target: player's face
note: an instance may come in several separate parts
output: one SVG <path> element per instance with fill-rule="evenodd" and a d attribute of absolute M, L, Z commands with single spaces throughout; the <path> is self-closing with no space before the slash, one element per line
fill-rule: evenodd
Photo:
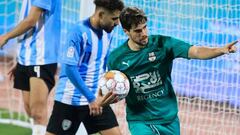
<path fill-rule="evenodd" d="M 110 33 L 114 28 L 116 26 L 119 24 L 119 19 L 120 11 L 118 10 L 116 10 L 112 12 L 105 11 L 100 20 L 100 27 L 107 32 Z"/>
<path fill-rule="evenodd" d="M 128 32 L 129 39 L 136 43 L 140 48 L 145 47 L 145 46 L 148 42 L 148 32 L 146 23 L 141 23 L 143 24 L 140 24 L 136 26 L 132 26 L 132 27 Z"/>

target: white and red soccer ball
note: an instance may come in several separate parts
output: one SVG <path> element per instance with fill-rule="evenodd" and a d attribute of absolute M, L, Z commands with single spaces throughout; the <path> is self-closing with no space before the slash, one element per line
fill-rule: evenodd
<path fill-rule="evenodd" d="M 110 91 L 114 91 L 112 92 L 117 95 L 119 101 L 125 98 L 128 94 L 130 88 L 129 81 L 126 75 L 123 73 L 119 71 L 115 70 L 111 70 L 107 72 L 100 78 L 99 82 L 99 86 L 102 91 L 102 94 L 105 95 Z"/>

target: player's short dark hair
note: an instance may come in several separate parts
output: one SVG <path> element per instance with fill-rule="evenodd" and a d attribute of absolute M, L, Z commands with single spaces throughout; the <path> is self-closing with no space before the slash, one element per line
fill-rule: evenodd
<path fill-rule="evenodd" d="M 129 31 L 130 30 L 132 26 L 137 26 L 139 24 L 147 22 L 147 18 L 144 12 L 140 9 L 136 7 L 128 7 L 123 9 L 120 15 L 120 21 L 123 28 Z"/>
<path fill-rule="evenodd" d="M 123 4 L 122 0 L 94 0 L 94 2 L 97 8 L 100 7 L 104 8 L 110 11 L 118 10 L 121 11 L 124 7 L 124 2 Z"/>

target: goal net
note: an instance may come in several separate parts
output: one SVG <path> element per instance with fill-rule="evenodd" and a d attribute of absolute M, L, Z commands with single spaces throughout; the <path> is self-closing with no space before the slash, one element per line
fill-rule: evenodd
<path fill-rule="evenodd" d="M 240 53 L 238 48 L 237 53 L 223 56 L 210 60 L 195 60 L 175 59 L 172 74 L 173 83 L 175 91 L 178 97 L 179 107 L 179 113 L 181 125 L 181 134 L 186 135 L 238 135 L 240 131 Z M 124 0 L 125 5 L 138 7 L 144 10 L 148 17 L 148 22 L 149 34 L 161 34 L 175 37 L 198 46 L 223 46 L 227 43 L 239 39 L 240 35 L 240 17 L 240 1 L 236 0 L 169 0 Z M 21 123 L 29 124 L 29 120 L 24 111 L 21 96 L 18 92 L 12 89 L 12 84 L 7 79 L 6 73 L 12 62 L 12 55 L 6 53 L 8 49 L 13 49 L 6 46 L 5 50 L 0 50 L 0 109 L 0 122 L 18 123 L 12 121 L 17 121 Z M 89 5 L 83 2 L 88 0 L 62 0 L 62 40 L 64 44 L 66 31 L 70 26 L 85 16 L 89 16 L 91 11 Z M 21 0 L 0 0 L 0 34 L 4 33 L 10 29 L 16 24 L 19 10 L 21 5 Z M 124 101 L 113 105 L 113 107 L 117 115 L 123 135 L 129 135 L 125 118 Z M 117 27 L 113 44 L 116 47 L 128 39 L 120 27 Z M 53 96 L 50 96 L 49 106 L 51 111 Z M 21 114 L 16 116 L 14 112 Z M 14 41 L 9 42 L 14 44 Z"/>

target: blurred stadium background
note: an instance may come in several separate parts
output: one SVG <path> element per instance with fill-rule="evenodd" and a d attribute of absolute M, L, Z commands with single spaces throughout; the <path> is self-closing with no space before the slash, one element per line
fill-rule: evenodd
<path fill-rule="evenodd" d="M 223 56 L 212 60 L 201 61 L 199 60 L 190 60 L 178 59 L 174 61 L 172 76 L 174 86 L 179 102 L 179 113 L 181 124 L 181 135 L 239 135 L 240 131 L 240 50 L 239 48 L 237 53 Z M 222 46 L 231 41 L 240 39 L 240 0 L 124 0 L 125 5 L 141 7 L 147 14 L 149 18 L 148 24 L 149 34 L 162 34 L 172 36 L 186 41 L 195 45 L 218 46 Z M 20 94 L 12 89 L 12 84 L 8 79 L 6 74 L 16 55 L 16 49 L 17 45 L 15 40 L 11 40 L 0 52 L 0 123 L 10 123 L 30 127 L 29 121 L 24 111 L 22 100 Z M 62 44 L 64 44 L 67 30 L 70 26 L 81 19 L 91 15 L 94 8 L 92 4 L 92 0 L 62 0 Z M 0 34 L 7 32 L 15 26 L 18 20 L 19 11 L 21 7 L 21 0 L 0 0 Z M 125 120 L 124 102 L 113 105 L 118 118 L 123 134 L 125 135 L 129 134 Z M 120 27 L 115 30 L 116 34 L 112 44 L 115 48 L 127 39 Z M 49 100 L 49 113 L 51 112 L 53 92 Z M 21 114 L 16 116 L 14 112 Z M 79 134 L 84 134 L 80 130 Z M 238 43 L 238 49 L 240 46 Z"/>

